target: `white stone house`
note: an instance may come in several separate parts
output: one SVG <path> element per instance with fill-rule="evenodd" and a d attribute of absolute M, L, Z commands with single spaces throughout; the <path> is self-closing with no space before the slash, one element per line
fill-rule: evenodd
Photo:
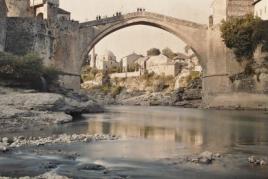
<path fill-rule="evenodd" d="M 97 56 L 96 59 L 95 65 L 96 69 L 106 71 L 108 71 L 114 68 L 118 68 L 120 67 L 120 63 L 116 61 L 116 56 L 110 51 L 106 51 L 103 55 Z M 93 61 L 92 62 L 93 64 Z"/>
<path fill-rule="evenodd" d="M 254 14 L 256 17 L 260 17 L 263 20 L 268 20 L 268 0 L 255 0 L 253 4 L 254 6 Z"/>
<path fill-rule="evenodd" d="M 135 63 L 138 59 L 142 57 L 142 55 L 139 55 L 135 53 L 133 53 L 127 56 L 122 58 L 121 60 L 123 72 L 127 72 L 131 69 L 135 67 Z"/>
<path fill-rule="evenodd" d="M 146 62 L 146 68 L 149 73 L 153 72 L 158 75 L 172 76 L 176 76 L 180 73 L 181 67 L 180 69 L 180 64 L 177 62 L 176 62 L 161 54 L 162 55 L 157 56 L 153 56 L 149 58 Z"/>

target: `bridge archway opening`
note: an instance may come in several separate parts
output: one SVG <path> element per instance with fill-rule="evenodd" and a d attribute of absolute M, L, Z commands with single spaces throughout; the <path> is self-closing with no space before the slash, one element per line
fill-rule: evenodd
<path fill-rule="evenodd" d="M 149 20 L 136 20 L 132 23 L 127 23 L 122 25 L 118 25 L 112 26 L 106 29 L 97 35 L 91 42 L 86 49 L 83 54 L 84 54 L 82 58 L 87 59 L 84 57 L 88 57 L 88 55 L 96 45 L 97 45 L 110 36 L 123 30 L 139 26 L 144 26 L 162 30 L 162 32 L 164 32 L 168 33 L 173 36 L 173 38 L 178 40 L 179 44 L 183 44 L 194 54 L 191 54 L 192 58 L 194 55 L 195 57 L 198 61 L 198 62 L 202 67 L 203 70 L 203 63 L 201 63 L 201 57 L 198 53 L 191 45 L 187 44 L 187 40 L 179 34 L 173 29 L 169 27 L 153 22 L 152 22 Z"/>
<path fill-rule="evenodd" d="M 157 31 L 156 34 L 159 33 L 163 33 L 165 37 L 166 36 L 167 36 L 174 41 L 172 43 L 177 42 L 177 48 L 171 48 L 175 53 L 185 54 L 187 56 L 191 58 L 191 62 L 197 63 L 195 65 L 200 67 L 200 60 L 197 53 L 192 47 L 188 45 L 177 35 L 172 31 L 161 26 L 154 24 L 146 22 L 137 22 L 139 23 L 134 23 L 130 25 L 122 26 L 118 28 L 113 29 L 103 33 L 99 34 L 94 41 L 90 44 L 88 49 L 87 52 L 87 57 L 91 58 L 88 62 L 88 63 L 92 62 L 92 55 L 93 47 L 97 46 L 105 41 L 109 43 L 109 44 L 118 45 L 111 37 L 119 33 L 122 33 L 122 31 L 125 31 L 125 33 L 129 33 L 128 30 L 132 30 L 131 29 L 140 27 L 144 28 L 148 28 L 153 29 Z M 146 49 L 141 54 L 140 51 L 136 51 L 135 47 L 132 46 L 131 40 L 130 38 L 129 44 L 128 44 L 130 48 L 133 48 L 133 50 L 129 50 L 127 55 L 132 54 L 130 53 L 135 52 L 139 54 L 146 55 L 146 51 L 153 47 L 157 48 L 161 51 L 166 47 L 170 48 L 169 42 L 165 43 L 165 45 L 160 47 L 157 45 L 148 45 Z M 137 35 L 140 35 L 142 39 L 143 38 L 145 37 L 143 32 Z M 157 41 L 162 41 L 164 40 L 159 40 L 157 36 L 156 36 L 154 40 Z M 127 38 L 127 36 L 120 37 L 119 39 L 117 36 L 117 40 L 123 38 Z M 105 49 L 111 49 L 108 47 L 104 48 L 103 47 L 103 51 Z M 122 59 L 120 58 L 116 60 L 119 62 Z M 99 51 L 95 54 L 99 55 Z M 197 69 L 202 71 L 202 68 Z M 101 45 L 105 46 L 104 44 Z M 117 53 L 114 54 L 117 55 Z M 194 68 L 193 71 L 195 70 Z"/>

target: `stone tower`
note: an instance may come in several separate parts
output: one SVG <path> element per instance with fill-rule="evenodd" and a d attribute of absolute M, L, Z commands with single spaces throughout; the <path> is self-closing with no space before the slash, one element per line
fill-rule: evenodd
<path fill-rule="evenodd" d="M 231 17 L 240 17 L 254 12 L 254 9 L 253 4 L 254 0 L 214 0 L 211 6 L 212 12 L 212 20 L 214 25 L 219 24 L 220 24 L 222 20 L 225 20 Z"/>
<path fill-rule="evenodd" d="M 32 8 L 30 8 L 30 1 L 28 0 L 5 0 L 8 10 L 7 16 L 10 17 L 33 17 L 34 13 Z"/>
<path fill-rule="evenodd" d="M 244 14 L 249 14 L 254 12 L 254 5 L 253 7 L 254 0 L 228 0 L 227 3 L 227 18 L 230 17 L 238 17 L 246 15 Z"/>

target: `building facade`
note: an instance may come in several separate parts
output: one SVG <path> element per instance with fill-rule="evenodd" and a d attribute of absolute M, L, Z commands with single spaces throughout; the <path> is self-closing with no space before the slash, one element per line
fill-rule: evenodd
<path fill-rule="evenodd" d="M 96 69 L 105 71 L 106 72 L 111 70 L 115 68 L 120 68 L 120 63 L 116 61 L 116 56 L 110 51 L 106 51 L 104 54 L 96 57 L 95 65 Z M 91 62 L 94 63 L 94 61 Z"/>
<path fill-rule="evenodd" d="M 256 17 L 260 17 L 263 20 L 268 20 L 268 0 L 255 0 L 254 5 L 253 3 L 254 7 L 254 14 Z"/>
<path fill-rule="evenodd" d="M 122 58 L 121 61 L 123 72 L 127 72 L 130 71 L 130 70 L 135 68 L 136 63 L 135 63 L 138 59 L 142 57 L 142 55 L 139 55 L 135 53 L 133 53 L 127 56 Z"/>
<path fill-rule="evenodd" d="M 149 58 L 146 62 L 146 69 L 149 73 L 153 73 L 152 72 L 158 75 L 173 76 L 173 77 L 177 76 L 180 72 L 181 68 L 180 69 L 180 64 L 176 62 L 161 54 L 162 55 L 157 56 L 153 56 Z"/>

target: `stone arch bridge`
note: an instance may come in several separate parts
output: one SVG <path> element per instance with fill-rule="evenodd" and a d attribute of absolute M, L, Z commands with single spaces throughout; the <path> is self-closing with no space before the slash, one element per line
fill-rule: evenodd
<path fill-rule="evenodd" d="M 239 68 L 237 64 L 231 64 L 236 61 L 229 60 L 234 57 L 225 47 L 220 36 L 219 27 L 210 28 L 206 25 L 200 24 L 193 22 L 179 19 L 155 13 L 145 11 L 141 11 L 102 19 L 77 24 L 75 29 L 72 25 L 71 33 L 61 33 L 59 36 L 59 44 L 55 56 L 55 65 L 67 74 L 61 78 L 65 86 L 72 88 L 80 88 L 80 76 L 81 68 L 89 52 L 97 43 L 110 34 L 118 30 L 135 25 L 147 25 L 162 29 L 173 34 L 187 44 L 194 51 L 198 58 L 203 69 L 203 98 L 205 102 L 209 97 L 218 96 L 216 94 L 230 92 L 230 83 L 229 76 L 232 72 L 236 72 Z"/>

